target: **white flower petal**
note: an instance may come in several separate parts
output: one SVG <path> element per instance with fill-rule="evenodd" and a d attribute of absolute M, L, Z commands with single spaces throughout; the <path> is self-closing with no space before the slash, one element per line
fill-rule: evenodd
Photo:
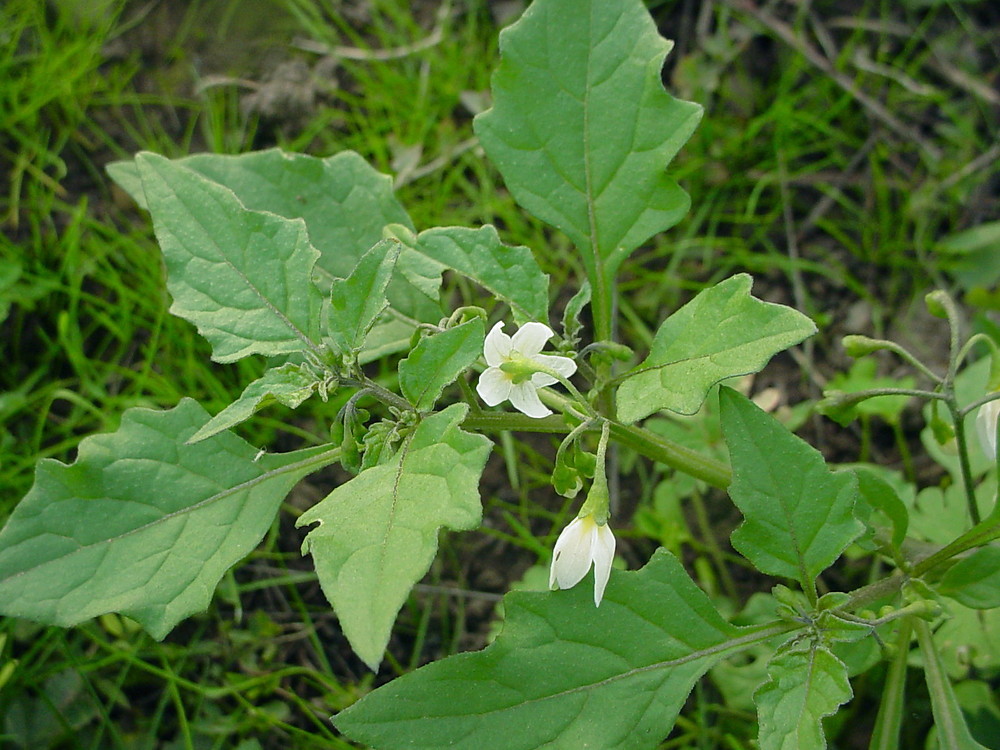
<path fill-rule="evenodd" d="M 581 581 L 590 569 L 592 560 L 591 556 L 592 548 L 591 529 L 595 524 L 590 516 L 583 518 L 576 518 L 563 529 L 555 544 L 550 572 L 550 588 L 569 589 Z"/>
<path fill-rule="evenodd" d="M 555 334 L 548 326 L 535 322 L 530 322 L 523 325 L 512 337 L 513 348 L 525 356 L 530 358 L 539 353 L 545 344 Z"/>
<path fill-rule="evenodd" d="M 489 367 L 499 367 L 502 363 L 510 358 L 512 347 L 512 338 L 502 331 L 504 326 L 503 322 L 498 322 L 490 331 L 487 335 L 484 341 L 484 356 Z"/>
<path fill-rule="evenodd" d="M 532 384 L 537 388 L 549 386 L 558 382 L 557 379 L 545 373 L 536 372 L 532 374 L 531 379 Z"/>
<path fill-rule="evenodd" d="M 595 607 L 600 605 L 609 578 L 616 545 L 616 540 L 608 524 L 598 524 L 593 536 L 592 555 L 594 566 L 594 593 Z"/>
<path fill-rule="evenodd" d="M 490 406 L 496 406 L 510 397 L 513 386 L 512 381 L 508 375 L 498 368 L 490 367 L 481 374 L 476 387 L 476 391 L 486 404 Z"/>
<path fill-rule="evenodd" d="M 530 357 L 531 361 L 550 370 L 554 371 L 566 379 L 571 376 L 577 371 L 577 365 L 575 361 L 567 357 L 555 355 L 549 355 L 537 354 Z"/>
<path fill-rule="evenodd" d="M 987 458 L 995 461 L 997 448 L 996 437 L 997 422 L 1000 415 L 1000 400 L 993 400 L 980 407 L 976 419 L 976 427 L 980 445 Z"/>
<path fill-rule="evenodd" d="M 508 397 L 513 407 L 532 418 L 542 418 L 552 413 L 540 400 L 537 393 L 537 388 L 533 382 L 529 380 L 511 387 Z"/>

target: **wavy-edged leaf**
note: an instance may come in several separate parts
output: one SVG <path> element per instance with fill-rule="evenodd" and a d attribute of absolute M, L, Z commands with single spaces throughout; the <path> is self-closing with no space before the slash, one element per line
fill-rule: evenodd
<path fill-rule="evenodd" d="M 231 191 L 187 168 L 153 153 L 140 153 L 136 162 L 167 269 L 167 286 L 173 298 L 171 312 L 194 323 L 211 344 L 215 361 L 231 362 L 251 354 L 278 355 L 314 348 L 318 330 L 321 295 L 310 279 L 319 253 L 309 242 L 304 222 L 246 209 Z"/>
<path fill-rule="evenodd" d="M 812 588 L 815 578 L 834 561 L 863 530 L 863 526 L 854 516 L 852 510 L 857 497 L 857 480 L 852 472 L 831 473 L 820 453 L 792 433 L 748 399 L 732 389 L 722 388 L 720 392 L 721 421 L 731 460 L 733 479 L 728 492 L 744 517 L 744 522 L 732 533 L 732 545 L 763 573 L 797 579 L 806 590 Z"/>
<path fill-rule="evenodd" d="M 344 632 L 356 653 L 374 670 L 380 662 L 397 613 L 412 587 L 427 571 L 436 553 L 438 532 L 441 526 L 456 530 L 472 529 L 479 523 L 482 510 L 477 484 L 492 444 L 487 438 L 462 431 L 459 426 L 469 407 L 457 403 L 422 420 L 391 460 L 361 472 L 358 476 L 339 487 L 297 519 L 297 527 L 317 523 L 303 541 L 303 552 L 312 554 L 323 591 L 335 609 Z"/>
<path fill-rule="evenodd" d="M 163 638 L 180 619 L 206 608 L 221 576 L 255 547 L 270 526 L 283 498 L 298 480 L 325 463 L 315 449 L 257 458 L 257 449 L 228 432 L 189 446 L 184 443 L 209 417 L 194 400 L 184 399 L 176 408 L 163 412 L 137 408 L 126 411 L 117 432 L 85 438 L 72 465 L 45 458 L 38 464 L 34 487 L 16 508 L 0 535 L 0 613 L 67 627 L 108 612 L 119 612 L 135 619 L 156 638 Z"/>
<path fill-rule="evenodd" d="M 461 227 L 443 227 L 430 229 L 420 233 L 413 242 L 413 249 L 422 256 L 439 265 L 441 270 L 450 269 L 468 278 L 494 295 L 509 306 L 518 325 L 532 321 L 548 323 L 548 275 L 542 272 L 529 248 L 522 246 L 509 246 L 502 243 L 493 225 L 485 225 L 477 229 Z"/>
<path fill-rule="evenodd" d="M 475 362 L 482 353 L 485 334 L 484 322 L 476 318 L 462 324 L 438 333 L 422 338 L 405 359 L 401 360 L 398 367 L 400 388 L 403 395 L 421 412 L 431 409 L 445 387 L 454 381 L 458 376 Z"/>
<path fill-rule="evenodd" d="M 725 622 L 671 554 L 660 548 L 644 568 L 635 572 L 613 571 L 599 609 L 593 605 L 592 573 L 573 589 L 547 593 L 512 592 L 503 599 L 507 618 L 499 637 L 483 651 L 449 657 L 390 682 L 335 717 L 335 725 L 349 737 L 378 749 L 527 750 L 540 747 L 639 750 L 657 747 L 670 730 L 695 681 L 720 658 L 748 644 L 738 628 Z"/>
<path fill-rule="evenodd" d="M 259 410 L 273 403 L 278 403 L 295 409 L 312 394 L 317 384 L 315 377 L 293 362 L 267 370 L 264 375 L 248 385 L 237 400 L 229 405 L 213 417 L 186 441 L 192 444 L 213 436 L 247 420 Z"/>
<path fill-rule="evenodd" d="M 655 233 L 675 225 L 690 207 L 688 195 L 667 175 L 664 169 L 696 127 L 703 111 L 699 105 L 673 98 L 662 89 L 661 68 L 672 44 L 658 35 L 655 24 L 641 0 L 537 0 L 500 37 L 501 62 L 492 78 L 493 108 L 475 118 L 474 127 L 489 158 L 497 165 L 516 200 L 533 214 L 567 233 L 579 249 L 596 295 L 603 296 L 618 265 L 635 248 Z"/>
<path fill-rule="evenodd" d="M 367 335 L 377 319 L 388 305 L 386 291 L 401 251 L 401 244 L 393 239 L 386 239 L 379 242 L 364 255 L 346 279 L 336 279 L 331 284 L 329 304 L 325 309 L 325 332 L 338 352 L 346 357 L 351 357 L 361 349 Z"/>
<path fill-rule="evenodd" d="M 836 712 L 839 706 L 851 699 L 853 695 L 846 666 L 829 650 L 813 641 L 803 640 L 778 653 L 768 664 L 769 680 L 756 691 L 754 698 L 757 705 L 759 721 L 759 745 L 762 750 L 824 750 L 827 746 L 822 720 Z"/>
<path fill-rule="evenodd" d="M 175 162 L 232 191 L 243 205 L 250 210 L 271 212 L 288 219 L 305 220 L 310 242 L 321 253 L 314 270 L 324 291 L 334 278 L 347 278 L 366 251 L 382 239 L 385 227 L 394 223 L 413 230 L 412 221 L 393 193 L 391 177 L 377 171 L 358 154 L 349 150 L 324 158 L 285 152 L 277 148 L 238 155 L 200 154 L 182 158 Z M 440 267 L 415 254 L 407 254 L 399 260 L 398 272 L 386 293 L 392 307 L 411 319 L 435 323 L 442 316 L 438 299 Z M 361 358 L 366 361 L 405 348 L 413 329 L 397 320 L 383 319 L 377 323 L 370 339 L 377 351 L 367 352 Z M 148 206 L 135 162 L 122 161 L 108 165 L 108 174 L 144 208 Z"/>
<path fill-rule="evenodd" d="M 810 319 L 791 308 L 758 300 L 751 295 L 752 279 L 748 274 L 738 274 L 703 291 L 662 323 L 655 336 L 648 358 L 625 377 L 617 393 L 619 418 L 628 424 L 663 409 L 689 415 L 697 412 L 711 387 L 727 378 L 759 372 L 773 355 L 815 334 L 816 327 Z"/>

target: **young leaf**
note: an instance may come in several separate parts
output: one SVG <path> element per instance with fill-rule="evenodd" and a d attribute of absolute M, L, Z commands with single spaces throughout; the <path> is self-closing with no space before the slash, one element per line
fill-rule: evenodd
<path fill-rule="evenodd" d="M 571 346 L 575 346 L 579 341 L 579 335 L 584 325 L 580 319 L 584 308 L 591 302 L 591 288 L 589 282 L 584 281 L 580 288 L 569 301 L 564 310 L 562 325 L 563 337 Z"/>
<path fill-rule="evenodd" d="M 827 745 L 822 723 L 824 717 L 834 714 L 839 706 L 852 698 L 853 694 L 845 665 L 825 647 L 810 641 L 801 641 L 777 654 L 768 665 L 770 680 L 760 687 L 755 694 L 759 720 L 759 745 L 762 750 L 823 750 Z"/>
<path fill-rule="evenodd" d="M 815 333 L 816 328 L 812 321 L 795 310 L 778 304 L 762 302 L 751 296 L 752 278 L 746 274 L 738 274 L 705 290 L 665 320 L 656 333 L 648 359 L 626 375 L 617 393 L 619 420 L 630 423 L 664 408 L 686 415 L 697 412 L 711 387 L 724 379 L 756 372 L 763 368 L 772 356 Z"/>
<path fill-rule="evenodd" d="M 475 528 L 481 517 L 478 481 L 492 444 L 487 438 L 462 431 L 458 426 L 468 411 L 465 405 L 455 404 L 422 420 L 392 460 L 366 470 L 339 487 L 297 519 L 299 527 L 319 522 L 304 539 L 303 552 L 312 554 L 323 590 L 335 610 L 354 651 L 374 670 L 379 665 L 397 613 L 412 587 L 427 571 L 436 553 L 439 527 L 460 530 Z"/>
<path fill-rule="evenodd" d="M 931 701 L 931 707 L 937 734 L 937 747 L 941 750 L 988 750 L 973 738 L 957 700 L 952 686 L 942 664 L 933 635 L 928 624 L 922 620 L 914 618 L 913 624 L 924 663 L 924 673 Z"/>
<path fill-rule="evenodd" d="M 969 557 L 962 559 L 947 571 L 938 587 L 939 592 L 955 599 L 968 607 L 975 609 L 990 609 L 1000 607 L 1000 547 L 992 546 L 984 546 L 973 553 Z"/>
<path fill-rule="evenodd" d="M 482 353 L 485 334 L 483 319 L 475 318 L 453 328 L 422 338 L 406 358 L 400 361 L 398 368 L 400 389 L 403 395 L 420 411 L 431 410 L 445 387 L 454 381 L 458 376 L 475 362 Z"/>
<path fill-rule="evenodd" d="M 449 657 L 405 675 L 381 687 L 335 717 L 336 727 L 353 739 L 380 750 L 403 748 L 433 750 L 527 750 L 540 747 L 644 750 L 657 747 L 670 730 L 694 683 L 719 659 L 762 638 L 740 638 L 740 629 L 725 622 L 671 554 L 660 548 L 642 570 L 633 573 L 614 570 L 600 607 L 594 608 L 592 587 L 585 581 L 570 590 L 547 593 L 512 592 L 503 598 L 507 618 L 499 637 L 483 651 Z"/>
<path fill-rule="evenodd" d="M 186 399 L 166 413 L 139 408 L 126 411 L 117 432 L 83 439 L 76 461 L 68 465 L 46 458 L 38 464 L 34 487 L 16 508 L 0 536 L 0 613 L 67 627 L 104 613 L 119 612 L 139 621 L 155 638 L 163 638 L 179 620 L 206 607 L 221 576 L 255 547 L 270 526 L 284 496 L 299 479 L 330 461 L 315 449 L 286 454 L 258 456 L 255 448 L 228 432 L 189 446 L 184 443 L 209 417 L 196 402 Z"/>
<path fill-rule="evenodd" d="M 248 385 L 238 399 L 213 417 L 187 440 L 188 444 L 196 443 L 228 429 L 250 418 L 254 413 L 268 405 L 276 402 L 295 409 L 312 394 L 317 384 L 315 378 L 296 364 L 286 364 L 266 371 L 263 376 Z"/>
<path fill-rule="evenodd" d="M 476 229 L 461 227 L 446 227 L 427 230 L 417 235 L 414 250 L 439 266 L 441 270 L 451 269 L 468 278 L 494 295 L 509 306 L 518 325 L 532 321 L 548 323 L 548 275 L 542 272 L 529 247 L 503 245 L 493 225 L 486 225 Z"/>
<path fill-rule="evenodd" d="M 339 353 L 349 358 L 362 348 L 366 336 L 378 317 L 387 307 L 386 289 L 392 276 L 401 248 L 400 242 L 392 239 L 387 239 L 378 243 L 363 256 L 349 276 L 332 282 L 330 293 L 330 303 L 326 310 L 325 321 L 326 333 Z"/>
<path fill-rule="evenodd" d="M 863 530 L 862 524 L 853 517 L 852 510 L 857 494 L 857 480 L 851 472 L 831 473 L 819 452 L 797 437 L 739 393 L 724 387 L 720 391 L 721 421 L 732 464 L 733 480 L 729 488 L 729 494 L 746 519 L 733 533 L 731 539 L 733 546 L 763 573 L 797 579 L 807 591 L 814 589 L 814 581 Z"/>
<path fill-rule="evenodd" d="M 518 21 L 500 34 L 501 62 L 492 79 L 494 108 L 476 117 L 474 128 L 489 158 L 497 165 L 517 202 L 540 218 L 567 233 L 580 251 L 596 296 L 607 295 L 615 270 L 631 251 L 655 233 L 673 226 L 687 212 L 690 201 L 685 192 L 665 174 L 665 168 L 696 127 L 703 111 L 699 105 L 674 99 L 664 91 L 661 79 L 663 60 L 673 45 L 661 37 L 641 0 L 535 0 Z"/>
<path fill-rule="evenodd" d="M 228 363 L 252 354 L 279 355 L 313 348 L 318 328 L 321 296 L 310 278 L 319 253 L 309 242 L 304 222 L 246 209 L 232 192 L 180 165 L 155 154 L 141 153 L 135 159 L 167 267 L 167 286 L 173 298 L 171 312 L 194 323 L 213 346 L 213 360 Z"/>

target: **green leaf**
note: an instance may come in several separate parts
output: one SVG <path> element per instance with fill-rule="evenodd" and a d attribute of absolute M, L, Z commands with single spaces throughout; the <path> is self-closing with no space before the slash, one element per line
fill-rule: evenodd
<path fill-rule="evenodd" d="M 334 278 L 347 278 L 366 251 L 382 239 L 385 228 L 394 223 L 413 230 L 412 221 L 393 193 L 391 177 L 375 170 L 358 154 L 348 150 L 323 159 L 271 149 L 242 155 L 198 154 L 175 162 L 232 191 L 247 209 L 305 221 L 311 243 L 320 253 L 315 269 L 324 290 Z M 410 318 L 426 322 L 437 322 L 442 314 L 437 300 L 440 283 L 440 268 L 418 255 L 406 253 L 400 258 L 398 271 L 386 292 L 392 308 Z M 364 351 L 363 362 L 405 348 L 414 329 L 398 320 L 380 320 L 368 339 L 379 351 Z M 148 206 L 137 168 L 133 162 L 118 162 L 108 166 L 108 173 L 144 207 Z"/>
<path fill-rule="evenodd" d="M 673 44 L 660 37 L 641 0 L 535 0 L 518 21 L 500 34 L 501 62 L 492 79 L 493 108 L 475 118 L 474 128 L 489 158 L 497 165 L 517 202 L 537 216 L 568 234 L 579 250 L 596 295 L 604 296 L 611 285 L 615 270 L 630 252 L 654 234 L 675 225 L 689 209 L 689 196 L 663 171 L 700 122 L 701 106 L 673 98 L 664 91 L 661 79 L 663 61 Z"/>
<path fill-rule="evenodd" d="M 475 318 L 460 325 L 422 338 L 406 358 L 400 361 L 398 368 L 400 389 L 403 395 L 420 411 L 430 410 L 445 388 L 476 361 L 482 353 L 485 335 L 484 324 L 481 318 Z"/>
<path fill-rule="evenodd" d="M 255 413 L 270 404 L 278 403 L 295 409 L 312 394 L 317 384 L 316 378 L 294 363 L 288 363 L 266 371 L 263 376 L 248 385 L 238 399 L 213 417 L 187 440 L 188 444 L 196 443 L 213 436 L 247 420 Z"/>
<path fill-rule="evenodd" d="M 807 591 L 814 589 L 814 581 L 864 529 L 851 513 L 857 494 L 856 478 L 851 472 L 831 473 L 819 452 L 788 431 L 778 422 L 736 391 L 724 387 L 720 391 L 721 420 L 731 459 L 733 477 L 729 494 L 746 519 L 733 533 L 731 539 L 733 546 L 763 573 L 797 579 Z"/>
<path fill-rule="evenodd" d="M 167 286 L 173 298 L 171 312 L 194 323 L 213 346 L 213 360 L 228 363 L 252 354 L 279 355 L 314 348 L 322 297 L 310 279 L 319 253 L 309 242 L 304 222 L 246 209 L 232 192 L 180 165 L 155 154 L 140 153 L 136 161 L 167 268 Z"/>
<path fill-rule="evenodd" d="M 322 159 L 306 155 L 289 153 L 277 148 L 239 155 L 200 154 L 180 159 L 174 162 L 232 191 L 243 205 L 250 210 L 271 212 L 288 219 L 300 218 L 305 221 L 311 242 L 321 253 L 319 264 L 331 277 L 345 278 L 363 254 L 383 237 L 383 228 L 394 223 L 414 229 L 409 216 L 393 194 L 391 177 L 376 171 L 358 153 L 347 151 Z M 106 167 L 112 178 L 144 208 L 148 206 L 136 165 L 131 162 L 116 162 Z"/>
<path fill-rule="evenodd" d="M 972 737 L 938 653 L 934 638 L 927 623 L 915 617 L 913 623 L 924 662 L 924 671 L 937 733 L 937 747 L 941 750 L 987 750 L 979 743 Z"/>
<path fill-rule="evenodd" d="M 347 278 L 333 280 L 330 291 L 330 305 L 326 308 L 325 323 L 326 332 L 337 351 L 345 357 L 352 358 L 362 347 L 366 337 L 376 320 L 388 305 L 386 291 L 401 250 L 401 244 L 392 238 L 379 242 L 365 254 Z"/>
<path fill-rule="evenodd" d="M 908 532 L 909 514 L 907 508 L 890 483 L 874 469 L 870 467 L 858 467 L 853 469 L 858 481 L 861 502 L 855 506 L 856 515 L 869 526 L 873 528 L 872 536 L 875 534 L 874 528 L 881 525 L 881 519 L 885 519 L 891 528 L 888 540 L 896 550 L 900 550 Z"/>
<path fill-rule="evenodd" d="M 566 305 L 563 316 L 562 325 L 563 337 L 569 345 L 575 347 L 580 339 L 579 335 L 584 325 L 580 319 L 584 308 L 591 302 L 591 288 L 589 282 L 584 281 L 580 288 L 573 296 Z"/>
<path fill-rule="evenodd" d="M 780 651 L 767 666 L 770 680 L 758 689 L 754 697 L 758 709 L 759 725 L 759 745 L 762 750 L 822 750 L 827 744 L 822 725 L 822 719 L 835 713 L 840 705 L 848 701 L 853 695 L 845 665 L 826 648 L 810 641 L 799 641 L 787 649 Z"/>
<path fill-rule="evenodd" d="M 525 246 L 504 246 L 492 224 L 475 229 L 460 227 L 446 227 L 430 229 L 418 234 L 412 248 L 423 257 L 436 264 L 442 270 L 453 270 L 468 278 L 491 293 L 509 306 L 518 325 L 532 321 L 548 323 L 548 293 L 549 277 L 541 271 L 530 249 Z"/>
<path fill-rule="evenodd" d="M 351 738 L 379 750 L 395 748 L 473 750 L 527 750 L 540 747 L 644 750 L 657 747 L 670 730 L 693 685 L 718 659 L 761 638 L 738 638 L 741 630 L 725 622 L 672 555 L 661 549 L 640 572 L 613 571 L 600 608 L 594 608 L 591 574 L 573 589 L 547 593 L 511 592 L 503 599 L 507 620 L 498 638 L 483 651 L 448 657 L 388 683 L 338 715 L 334 724 Z"/>
<path fill-rule="evenodd" d="M 187 398 L 171 411 L 127 410 L 116 433 L 89 437 L 80 443 L 77 461 L 68 465 L 47 458 L 38 463 L 34 487 L 14 511 L 0 535 L 0 613 L 67 627 L 104 613 L 119 612 L 139 621 L 155 638 L 163 638 L 175 624 L 188 615 L 206 608 L 221 576 L 257 545 L 272 523 L 283 497 L 299 479 L 330 461 L 316 449 L 257 458 L 257 450 L 231 433 L 220 434 L 191 446 L 184 443 L 206 421 L 208 414 L 195 402 Z"/>
<path fill-rule="evenodd" d="M 412 587 L 427 571 L 436 553 L 438 531 L 441 526 L 460 531 L 476 527 L 482 515 L 477 483 L 492 445 L 486 437 L 465 433 L 458 427 L 469 407 L 458 403 L 422 420 L 392 460 L 366 470 L 338 488 L 299 518 L 296 525 L 320 524 L 309 532 L 303 543 L 303 553 L 312 553 L 323 591 L 335 609 L 344 632 L 356 653 L 374 670 L 380 661 L 397 613 Z"/>
<path fill-rule="evenodd" d="M 750 295 L 752 280 L 749 275 L 739 274 L 701 292 L 692 300 L 665 320 L 656 333 L 648 358 L 630 373 L 626 373 L 618 392 L 618 415 L 623 422 L 630 423 L 661 409 L 668 409 L 683 414 L 693 414 L 699 409 L 711 387 L 724 379 L 756 372 L 763 368 L 772 356 L 814 334 L 817 329 L 810 319 L 791 308 L 758 300 Z"/>
<path fill-rule="evenodd" d="M 948 570 L 938 587 L 939 592 L 955 599 L 968 607 L 975 609 L 990 609 L 1000 607 L 1000 547 L 986 546 L 977 550 L 970 556 L 961 560 Z"/>

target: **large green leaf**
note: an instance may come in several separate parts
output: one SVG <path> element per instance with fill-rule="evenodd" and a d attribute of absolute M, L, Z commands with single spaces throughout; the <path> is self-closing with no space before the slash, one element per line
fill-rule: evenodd
<path fill-rule="evenodd" d="M 474 126 L 488 156 L 497 165 L 516 200 L 535 215 L 566 232 L 577 246 L 597 295 L 604 295 L 615 270 L 627 254 L 654 234 L 672 226 L 686 213 L 690 202 L 685 192 L 664 172 L 667 164 L 690 136 L 701 117 L 701 106 L 673 98 L 662 89 L 661 68 L 672 44 L 659 36 L 655 24 L 640 0 L 534 0 L 517 23 L 500 33 L 501 62 L 492 79 L 494 107 L 476 118 Z"/>
<path fill-rule="evenodd" d="M 345 151 L 323 159 L 272 149 L 239 155 L 197 154 L 175 162 L 232 191 L 247 209 L 273 213 L 288 219 L 304 219 L 312 245 L 321 253 L 315 269 L 324 290 L 334 278 L 347 278 L 364 253 L 383 238 L 383 229 L 393 223 L 414 230 L 409 216 L 393 194 L 391 178 L 374 170 L 357 152 Z M 440 267 L 419 255 L 407 253 L 399 261 L 399 271 L 386 292 L 392 307 L 409 318 L 427 322 L 437 322 L 441 314 L 437 300 L 440 283 Z M 405 347 L 413 329 L 397 320 L 380 320 L 369 339 L 374 351 L 361 358 L 367 360 Z M 108 173 L 143 207 L 149 208 L 135 162 L 117 162 L 108 166 Z"/>
<path fill-rule="evenodd" d="M 759 745 L 762 750 L 823 750 L 827 745 L 821 719 L 836 712 L 839 706 L 853 697 L 846 666 L 829 649 L 806 639 L 778 653 L 768 664 L 769 681 L 760 687 L 754 695 L 759 717 Z"/>
<path fill-rule="evenodd" d="M 573 589 L 548 593 L 512 592 L 503 599 L 507 619 L 498 638 L 483 651 L 446 658 L 397 679 L 370 694 L 335 718 L 336 726 L 353 739 L 379 750 L 402 748 L 433 750 L 528 750 L 534 748 L 588 748 L 640 750 L 657 747 L 670 730 L 694 683 L 719 659 L 754 640 L 724 621 L 671 554 L 660 549 L 642 570 L 634 572 L 613 571 L 599 609 L 594 607 L 591 574 Z"/>
<path fill-rule="evenodd" d="M 483 352 L 485 333 L 483 322 L 479 317 L 462 324 L 438 333 L 422 338 L 405 359 L 401 360 L 398 367 L 401 393 L 419 410 L 424 411 L 431 409 L 445 387 L 451 383 L 463 372 L 474 363 Z"/>
<path fill-rule="evenodd" d="M 548 275 L 542 272 L 529 248 L 522 246 L 507 246 L 501 242 L 496 230 L 491 224 L 476 229 L 457 227 L 434 228 L 423 232 L 413 240 L 414 251 L 440 266 L 440 270 L 453 270 L 470 279 L 490 292 L 509 306 L 518 325 L 532 321 L 548 323 Z"/>
<path fill-rule="evenodd" d="M 806 589 L 811 589 L 816 576 L 831 564 L 864 529 L 852 512 L 858 493 L 856 476 L 850 472 L 831 473 L 819 452 L 797 437 L 748 399 L 732 389 L 722 388 L 720 392 L 721 420 L 733 471 L 729 494 L 746 519 L 733 533 L 731 539 L 733 546 L 763 573 L 797 579 Z"/>
<path fill-rule="evenodd" d="M 328 462 L 313 449 L 290 454 L 257 456 L 257 449 L 228 432 L 189 446 L 184 443 L 209 417 L 195 401 L 186 399 L 169 412 L 129 409 L 116 433 L 89 437 L 80 443 L 77 460 L 69 465 L 45 458 L 38 464 L 35 483 L 0 533 L 0 613 L 67 627 L 103 613 L 119 612 L 138 620 L 155 638 L 162 638 L 179 620 L 206 607 L 221 576 L 259 543 L 288 491 L 301 477 Z"/>
<path fill-rule="evenodd" d="M 311 278 L 319 253 L 309 242 L 304 222 L 246 209 L 231 191 L 187 168 L 153 153 L 140 153 L 135 159 L 167 268 L 167 286 L 173 298 L 171 312 L 194 323 L 213 346 L 213 359 L 227 363 L 251 354 L 279 355 L 316 347 L 321 296 Z"/>
<path fill-rule="evenodd" d="M 361 472 L 358 476 L 339 487 L 298 519 L 297 526 L 319 523 L 304 539 L 303 552 L 312 553 L 322 588 L 335 609 L 344 632 L 357 654 L 374 670 L 379 664 L 397 613 L 413 584 L 426 573 L 436 553 L 438 530 L 442 527 L 458 530 L 474 528 L 482 518 L 478 482 L 492 443 L 485 437 L 464 432 L 458 427 L 469 407 L 457 403 L 422 420 L 391 460 Z"/>
<path fill-rule="evenodd" d="M 815 334 L 816 327 L 807 317 L 791 308 L 761 301 L 751 296 L 752 278 L 745 274 L 738 274 L 703 291 L 662 323 L 656 334 L 648 358 L 626 376 L 618 391 L 618 417 L 627 424 L 664 408 L 683 414 L 693 414 L 699 409 L 711 387 L 726 378 L 754 373 L 763 368 L 773 355 Z"/>

